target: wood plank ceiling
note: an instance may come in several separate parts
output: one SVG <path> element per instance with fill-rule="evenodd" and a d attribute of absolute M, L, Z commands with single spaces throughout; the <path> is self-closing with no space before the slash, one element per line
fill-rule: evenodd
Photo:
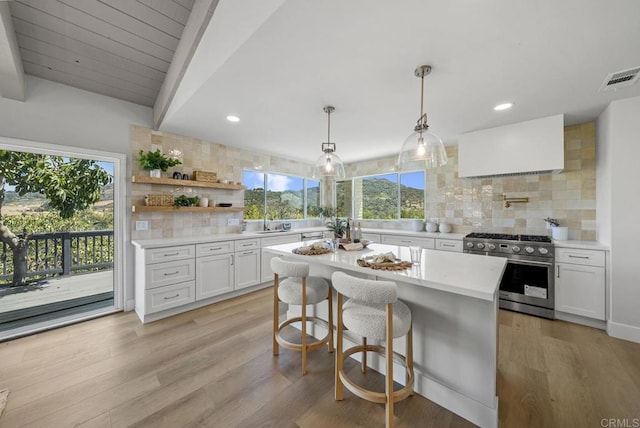
<path fill-rule="evenodd" d="M 153 106 L 193 6 L 194 0 L 18 0 L 10 2 L 11 14 L 25 73 L 78 88 L 147 106 Z"/>

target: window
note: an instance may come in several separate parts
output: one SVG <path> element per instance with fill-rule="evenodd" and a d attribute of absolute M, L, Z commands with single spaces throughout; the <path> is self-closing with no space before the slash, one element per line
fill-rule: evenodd
<path fill-rule="evenodd" d="M 244 219 L 255 219 L 280 220 L 285 219 L 300 219 L 319 216 L 320 210 L 320 182 L 299 177 L 273 173 L 264 173 L 248 170 L 243 172 L 243 180 L 247 189 L 244 196 L 245 208 Z"/>
<path fill-rule="evenodd" d="M 366 219 L 407 219 L 424 218 L 425 184 L 425 175 L 424 171 L 407 173 L 390 173 L 356 178 L 336 183 L 336 201 L 339 216 Z"/>

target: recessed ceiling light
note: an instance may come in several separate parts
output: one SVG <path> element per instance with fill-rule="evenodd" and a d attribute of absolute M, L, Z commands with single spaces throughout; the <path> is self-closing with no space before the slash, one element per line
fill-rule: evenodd
<path fill-rule="evenodd" d="M 513 103 L 507 102 L 508 103 L 504 103 L 496 105 L 494 108 L 495 111 L 500 111 L 510 109 L 513 105 Z"/>
<path fill-rule="evenodd" d="M 240 118 L 236 116 L 230 115 L 229 114 L 226 118 L 228 121 L 233 122 L 239 122 L 240 120 Z"/>

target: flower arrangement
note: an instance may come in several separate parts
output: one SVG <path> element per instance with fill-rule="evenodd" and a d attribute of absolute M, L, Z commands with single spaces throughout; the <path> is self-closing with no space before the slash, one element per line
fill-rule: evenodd
<path fill-rule="evenodd" d="M 559 222 L 557 219 L 549 217 L 548 217 L 543 220 L 551 227 L 557 227 L 559 226 Z"/>

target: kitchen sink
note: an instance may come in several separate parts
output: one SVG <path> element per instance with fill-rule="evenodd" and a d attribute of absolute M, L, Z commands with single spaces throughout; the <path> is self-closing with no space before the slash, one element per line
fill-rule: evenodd
<path fill-rule="evenodd" d="M 276 229 L 274 230 L 258 231 L 255 233 L 262 234 L 268 234 L 277 233 L 286 232 L 286 230 L 282 229 Z"/>

